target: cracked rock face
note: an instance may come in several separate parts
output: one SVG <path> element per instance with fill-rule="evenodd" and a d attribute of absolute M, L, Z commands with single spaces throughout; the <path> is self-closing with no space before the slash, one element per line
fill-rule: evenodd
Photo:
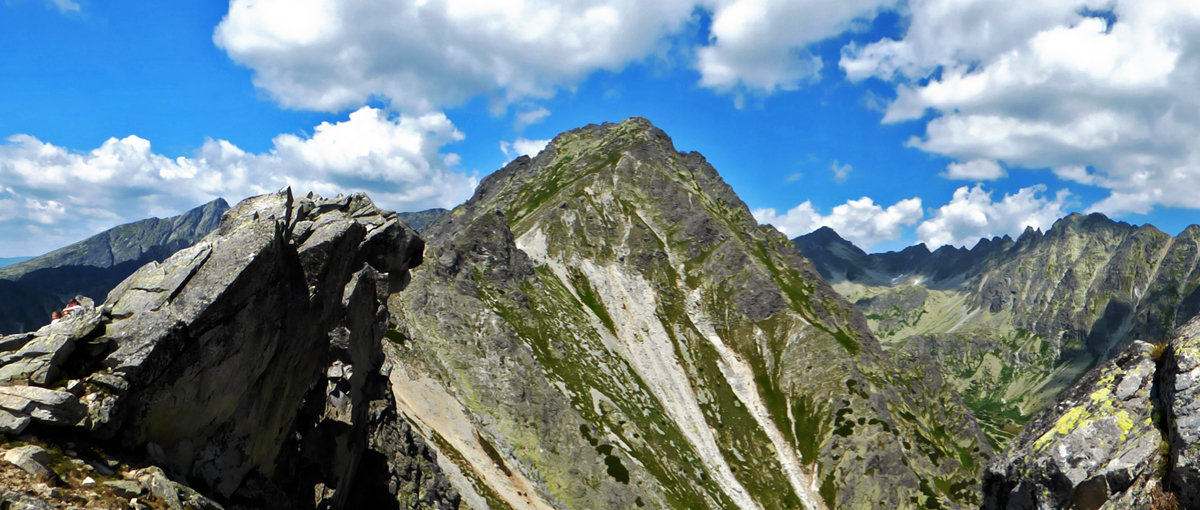
<path fill-rule="evenodd" d="M 386 297 L 409 283 L 408 269 L 421 264 L 424 242 L 393 213 L 378 210 L 365 195 L 294 198 L 289 191 L 247 199 L 228 212 L 217 231 L 160 263 L 147 264 L 115 288 L 105 303 L 33 333 L 0 338 L 0 429 L 38 433 L 41 427 L 68 428 L 143 455 L 165 470 L 155 471 L 159 486 L 168 474 L 218 496 L 270 506 L 344 507 L 355 492 L 357 500 L 396 503 L 399 484 L 379 476 L 372 484 L 355 477 L 365 459 L 403 460 L 387 449 L 387 441 L 371 441 L 404 428 L 396 413 L 371 409 L 393 402 L 379 370 L 383 360 L 379 342 L 387 328 Z"/>
<path fill-rule="evenodd" d="M 1195 399 L 1200 392 L 1200 318 L 1194 318 L 1174 332 L 1170 343 L 1153 345 L 1138 341 L 1110 361 L 1090 371 L 1077 384 L 1062 395 L 1060 404 L 1038 416 L 1014 441 L 1002 457 L 986 467 L 983 478 L 984 508 L 1145 508 L 1153 505 L 1178 504 L 1185 508 L 1200 507 L 1200 411 Z"/>
<path fill-rule="evenodd" d="M 1200 403 L 1197 399 L 1200 395 L 1200 321 L 1194 320 L 1181 327 L 1164 363 L 1167 369 L 1164 379 L 1165 402 L 1169 407 L 1168 431 L 1171 444 L 1170 465 L 1168 469 L 1171 483 L 1181 503 L 1188 508 L 1200 507 Z"/>
<path fill-rule="evenodd" d="M 1057 406 L 1036 418 L 1014 441 L 1004 456 L 986 467 L 984 475 L 985 508 L 1064 508 L 1070 506 L 1092 508 L 1139 493 L 1148 494 L 1148 484 L 1154 483 L 1164 462 L 1161 453 L 1166 441 L 1155 420 L 1158 416 L 1155 379 L 1157 362 L 1153 357 L 1155 347 L 1143 342 L 1136 342 L 1119 356 L 1085 375 L 1077 386 L 1065 393 Z"/>

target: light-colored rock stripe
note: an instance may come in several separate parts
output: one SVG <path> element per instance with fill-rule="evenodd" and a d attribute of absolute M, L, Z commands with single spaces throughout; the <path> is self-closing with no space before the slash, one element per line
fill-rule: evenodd
<path fill-rule="evenodd" d="M 770 416 L 765 403 L 758 392 L 752 368 L 724 343 L 713 327 L 710 319 L 702 310 L 700 304 L 701 298 L 699 289 L 688 293 L 687 311 L 693 323 L 719 354 L 718 367 L 738 398 L 768 437 L 774 447 L 777 459 L 783 468 L 788 480 L 794 491 L 808 509 L 822 509 L 826 508 L 819 494 L 819 478 L 814 465 L 811 469 L 804 466 L 798 454 L 778 428 Z"/>
<path fill-rule="evenodd" d="M 430 444 L 436 446 L 430 439 L 434 430 L 467 461 L 470 466 L 460 466 L 465 469 L 470 469 L 494 492 L 514 508 L 524 508 L 549 510 L 554 507 L 542 499 L 534 484 L 521 473 L 513 463 L 509 462 L 511 476 L 503 473 L 475 438 L 475 427 L 458 402 L 441 384 L 423 374 L 414 377 L 401 365 L 393 363 L 389 376 L 398 409 L 419 428 Z M 455 484 L 468 504 L 474 508 L 487 508 L 486 501 L 472 490 L 464 477 Z M 439 455 L 439 465 L 445 467 L 441 461 L 446 455 Z"/>
<path fill-rule="evenodd" d="M 615 337 L 604 330 L 600 332 L 608 348 L 617 355 L 626 360 L 651 391 L 703 462 L 705 467 L 719 487 L 741 508 L 756 509 L 762 508 L 737 479 L 728 465 L 704 416 L 689 378 L 677 357 L 670 337 L 654 313 L 657 309 L 656 293 L 647 281 L 616 266 L 599 266 L 588 260 L 571 261 L 591 282 L 602 301 L 609 310 L 617 332 Z M 537 263 L 547 265 L 562 282 L 571 282 L 565 264 L 548 256 L 546 236 L 540 228 L 533 228 L 517 239 L 517 246 Z"/>

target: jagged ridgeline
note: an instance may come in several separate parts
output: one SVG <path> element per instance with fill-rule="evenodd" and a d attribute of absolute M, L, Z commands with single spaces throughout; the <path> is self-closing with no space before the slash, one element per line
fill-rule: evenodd
<path fill-rule="evenodd" d="M 899 367 L 885 356 L 862 315 L 833 291 L 783 235 L 756 222 L 744 204 L 699 153 L 678 153 L 667 136 L 642 118 L 615 124 L 593 125 L 559 135 L 535 158 L 521 157 L 483 181 L 472 199 L 428 226 L 425 264 L 413 271 L 412 285 L 389 300 L 394 326 L 385 345 L 390 380 L 400 411 L 437 451 L 440 465 L 467 505 L 500 508 L 817 508 L 962 507 L 979 505 L 977 473 L 992 451 L 973 417 L 933 366 L 914 361 Z"/>
<path fill-rule="evenodd" d="M 1170 332 L 1200 311 L 1200 227 L 1192 225 L 1175 238 L 1149 225 L 1135 226 L 1098 215 L 1072 214 L 1056 222 L 1046 233 L 1030 229 L 1014 241 L 1008 237 L 984 239 L 970 250 L 946 246 L 931 252 L 922 244 L 897 252 L 867 255 L 826 228 L 794 240 L 838 290 L 866 313 L 873 331 L 897 357 L 933 360 L 975 413 L 997 445 L 1009 440 L 1031 416 L 1055 403 L 1057 395 L 1091 367 L 1105 361 L 1136 338 L 1150 342 L 1166 341 Z"/>

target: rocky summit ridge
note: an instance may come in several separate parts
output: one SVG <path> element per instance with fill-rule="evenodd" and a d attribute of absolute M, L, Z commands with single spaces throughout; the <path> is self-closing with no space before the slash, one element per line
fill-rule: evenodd
<path fill-rule="evenodd" d="M 667 135 L 642 118 L 591 126 L 559 134 L 536 158 L 521 157 L 485 179 L 470 200 L 428 226 L 426 258 L 409 288 L 389 302 L 396 329 L 387 348 L 399 409 L 426 436 L 457 491 L 474 507 L 555 508 L 814 508 L 886 506 L 969 506 L 978 503 L 976 472 L 991 450 L 967 408 L 943 384 L 935 367 L 914 363 L 900 368 L 886 358 L 860 313 L 838 296 L 779 232 L 756 224 L 745 205 L 700 154 L 677 152 Z"/>

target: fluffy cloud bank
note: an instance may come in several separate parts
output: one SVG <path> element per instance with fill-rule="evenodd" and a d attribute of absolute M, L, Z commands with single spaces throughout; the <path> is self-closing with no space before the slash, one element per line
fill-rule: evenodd
<path fill-rule="evenodd" d="M 119 223 L 155 216 L 173 215 L 219 196 L 234 202 L 249 195 L 275 191 L 289 185 L 295 189 L 329 195 L 352 191 L 367 191 L 380 206 L 401 211 L 453 206 L 468 197 L 478 181 L 455 170 L 459 157 L 440 152 L 443 146 L 463 136 L 444 115 L 393 116 L 366 106 L 350 114 L 345 121 L 317 125 L 309 138 L 286 134 L 275 137 L 271 151 L 251 154 L 224 140 L 209 140 L 191 157 L 170 158 L 153 152 L 149 141 L 136 136 L 112 138 L 90 152 L 74 152 L 27 135 L 13 135 L 0 148 L 0 224 L 0 236 L 23 245 L 3 247 L 7 255 L 36 255 Z"/>
<path fill-rule="evenodd" d="M 742 91 L 761 93 L 794 90 L 806 82 L 818 78 L 823 65 L 821 59 L 807 50 L 810 45 L 838 35 L 853 28 L 855 22 L 870 18 L 885 8 L 895 5 L 898 0 L 840 0 L 832 2 L 825 0 L 730 0 L 711 2 L 712 16 L 710 43 L 697 51 L 697 67 L 701 74 L 701 84 L 720 91 Z"/>
<path fill-rule="evenodd" d="M 961 187 L 956 190 L 950 202 L 938 208 L 929 219 L 917 226 L 917 238 L 932 250 L 946 244 L 971 248 L 980 238 L 1006 234 L 1015 237 L 1029 227 L 1046 230 L 1058 219 L 1067 214 L 1069 193 L 1065 190 L 1058 192 L 1052 199 L 1045 196 L 1046 187 L 1039 185 L 1021 189 L 1016 194 L 1007 194 L 998 201 L 993 201 L 990 192 L 984 190 L 980 184 L 971 188 Z"/>
<path fill-rule="evenodd" d="M 808 233 L 823 226 L 831 227 L 843 237 L 863 249 L 868 251 L 878 243 L 899 238 L 906 228 L 910 227 L 923 217 L 921 198 L 913 198 L 902 200 L 886 208 L 874 203 L 871 198 L 864 197 L 834 207 L 829 215 L 820 215 L 811 202 L 806 201 L 781 215 L 773 208 L 756 209 L 751 213 L 760 223 L 773 225 L 790 238 Z"/>
<path fill-rule="evenodd" d="M 887 107 L 884 122 L 927 121 L 925 134 L 908 142 L 914 147 L 967 162 L 947 169 L 948 177 L 985 179 L 999 175 L 997 160 L 1010 167 L 1050 168 L 1061 178 L 1108 189 L 1111 194 L 1091 208 L 1109 214 L 1144 213 L 1159 205 L 1197 208 L 1194 190 L 1200 189 L 1200 99 L 1194 88 L 1200 75 L 1200 4 L 1192 0 L 1046 0 L 997 3 L 989 0 L 913 0 L 909 5 L 909 26 L 904 37 L 845 47 L 840 65 L 851 80 L 878 78 L 896 85 L 896 99 Z"/>
<path fill-rule="evenodd" d="M 916 225 L 917 238 L 932 250 L 944 245 L 971 247 L 981 238 L 1007 234 L 1016 237 L 1027 227 L 1046 230 L 1059 218 L 1067 214 L 1070 194 L 1064 189 L 1051 198 L 1045 196 L 1046 187 L 1039 185 L 1023 188 L 1014 194 L 1006 194 L 998 201 L 992 200 L 992 193 L 979 185 L 958 188 L 949 202 L 932 211 L 931 217 L 917 224 L 924 216 L 921 199 L 916 197 L 902 200 L 886 208 L 876 204 L 868 196 L 833 207 L 829 215 L 821 215 L 809 200 L 781 214 L 773 208 L 755 209 L 752 214 L 760 223 L 773 225 L 790 238 L 811 232 L 821 227 L 830 227 L 843 237 L 869 253 L 877 243 L 899 239 L 909 227 Z"/>
<path fill-rule="evenodd" d="M 825 63 L 806 49 L 809 45 L 843 33 L 899 0 L 686 0 L 553 0 L 497 1 L 451 0 L 420 2 L 308 0 L 232 0 L 228 13 L 215 30 L 214 41 L 236 61 L 254 70 L 255 83 L 287 107 L 334 111 L 361 104 L 370 98 L 382 98 L 401 111 L 426 112 L 454 106 L 478 95 L 488 95 L 500 106 L 517 100 L 551 97 L 559 87 L 572 87 L 596 70 L 619 70 L 632 62 L 668 53 L 671 38 L 698 28 L 697 14 L 702 11 L 712 16 L 704 45 L 686 50 L 700 74 L 700 85 L 722 92 L 766 94 L 795 89 L 818 76 Z"/>
<path fill-rule="evenodd" d="M 679 31 L 692 14 L 693 2 L 680 0 L 645 2 L 633 0 L 532 0 L 520 2 L 457 0 L 418 2 L 307 0 L 234 0 L 214 35 L 215 42 L 235 60 L 255 70 L 255 83 L 289 107 L 335 111 L 381 96 L 403 111 L 430 111 L 457 104 L 482 93 L 504 101 L 548 97 L 560 86 L 570 86 L 598 69 L 616 70 L 655 51 L 667 34 Z"/>

